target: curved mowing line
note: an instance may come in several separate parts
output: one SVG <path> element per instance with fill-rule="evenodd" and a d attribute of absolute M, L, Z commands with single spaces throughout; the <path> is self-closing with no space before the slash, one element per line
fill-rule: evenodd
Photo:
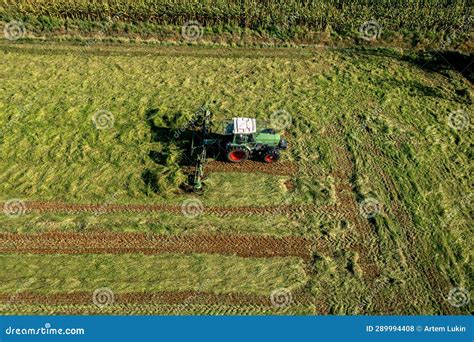
<path fill-rule="evenodd" d="M 167 253 L 178 253 L 187 254 L 200 253 L 234 255 L 242 257 L 285 257 L 292 256 L 299 257 L 306 261 L 310 260 L 313 242 L 309 239 L 295 236 L 277 237 L 250 235 L 179 235 L 175 236 L 140 233 L 111 233 L 107 232 L 93 233 L 59 232 L 49 232 L 45 233 L 0 233 L 0 253 L 6 254 L 21 253 L 46 254 L 114 254 L 141 253 L 149 255 Z"/>

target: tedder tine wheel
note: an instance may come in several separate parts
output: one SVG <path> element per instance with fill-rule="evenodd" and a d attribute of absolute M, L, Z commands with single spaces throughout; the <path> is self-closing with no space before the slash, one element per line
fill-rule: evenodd
<path fill-rule="evenodd" d="M 248 151 L 243 149 L 232 149 L 234 150 L 230 150 L 227 154 L 227 161 L 235 163 L 242 162 L 248 159 L 249 155 Z"/>

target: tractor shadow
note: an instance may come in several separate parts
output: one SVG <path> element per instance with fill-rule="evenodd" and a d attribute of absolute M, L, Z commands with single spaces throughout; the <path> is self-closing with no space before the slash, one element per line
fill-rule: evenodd
<path fill-rule="evenodd" d="M 158 166 L 155 168 L 147 168 L 142 172 L 141 177 L 146 186 L 154 192 L 158 194 L 159 190 L 158 180 L 160 176 L 156 169 L 169 170 L 176 166 L 187 173 L 191 176 L 190 171 L 195 164 L 195 158 L 191 156 L 191 144 L 193 136 L 192 124 L 191 120 L 182 125 L 176 123 L 182 122 L 183 112 L 176 112 L 172 114 L 163 114 L 159 116 L 161 123 L 157 124 L 155 119 L 160 113 L 158 109 L 153 108 L 146 111 L 144 118 L 150 130 L 150 142 L 160 145 L 161 149 L 150 149 L 147 154 L 151 161 Z M 220 159 L 222 153 L 218 151 L 209 150 L 207 154 L 209 158 Z"/>
<path fill-rule="evenodd" d="M 181 128 L 177 128 L 173 127 L 182 115 L 181 111 L 174 113 L 172 117 L 165 115 L 161 117 L 162 120 L 166 126 L 159 126 L 155 123 L 154 119 L 159 112 L 158 109 L 150 109 L 145 114 L 145 119 L 150 130 L 151 137 L 150 142 L 155 143 L 160 143 L 163 147 L 161 151 L 151 150 L 148 153 L 149 158 L 156 164 L 166 166 L 170 151 L 169 146 L 174 145 L 185 152 L 189 151 L 189 146 L 192 136 L 192 131 L 185 127 Z M 190 159 L 185 157 L 185 153 L 183 153 L 183 157 L 178 159 L 178 165 L 185 167 L 192 164 Z"/>
<path fill-rule="evenodd" d="M 171 116 L 165 115 L 160 118 L 164 125 L 157 125 L 154 119 L 159 113 L 159 109 L 150 109 L 145 112 L 145 119 L 150 131 L 150 142 L 159 144 L 161 149 L 150 149 L 147 154 L 148 158 L 158 167 L 154 168 L 147 168 L 142 172 L 141 177 L 146 187 L 155 193 L 160 193 L 160 188 L 158 182 L 160 175 L 158 169 L 165 170 L 171 167 L 168 161 L 172 158 L 171 153 L 173 153 L 172 146 L 176 146 L 177 150 L 186 149 L 186 141 L 191 139 L 192 132 L 188 130 L 179 130 L 172 128 L 181 116 L 181 112 L 176 112 Z M 180 157 L 173 161 L 181 168 L 191 165 L 191 161 L 186 158 Z M 182 156 L 185 156 L 187 151 L 183 151 Z"/>

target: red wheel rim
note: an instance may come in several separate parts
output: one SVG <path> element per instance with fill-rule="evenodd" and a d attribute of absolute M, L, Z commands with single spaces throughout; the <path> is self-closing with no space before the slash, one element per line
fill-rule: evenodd
<path fill-rule="evenodd" d="M 245 152 L 241 150 L 236 150 L 238 151 L 232 151 L 229 155 L 229 159 L 233 161 L 239 161 L 245 158 L 246 154 Z"/>
<path fill-rule="evenodd" d="M 265 157 L 265 161 L 269 163 L 271 163 L 275 161 L 276 159 L 274 155 L 266 155 Z"/>

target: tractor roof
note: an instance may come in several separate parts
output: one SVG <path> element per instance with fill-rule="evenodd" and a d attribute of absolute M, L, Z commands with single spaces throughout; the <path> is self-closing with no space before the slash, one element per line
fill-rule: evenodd
<path fill-rule="evenodd" d="M 234 117 L 226 129 L 227 134 L 228 133 L 235 134 L 251 134 L 256 133 L 257 129 L 256 124 L 256 119 L 252 118 Z"/>

